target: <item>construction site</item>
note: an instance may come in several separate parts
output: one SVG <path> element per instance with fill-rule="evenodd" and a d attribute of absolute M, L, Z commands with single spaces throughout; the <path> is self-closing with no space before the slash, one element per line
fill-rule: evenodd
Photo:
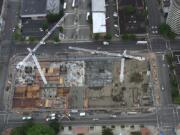
<path fill-rule="evenodd" d="M 11 89 L 13 97 L 11 106 L 13 110 L 19 109 L 28 110 L 36 110 L 45 109 L 49 110 L 54 109 L 54 110 L 81 109 L 116 108 L 147 107 L 152 107 L 154 103 L 153 93 L 153 89 L 158 89 L 159 87 L 157 83 L 152 86 L 151 80 L 157 80 L 157 70 L 152 73 L 151 68 L 156 62 L 153 54 L 139 54 L 145 59 L 141 61 L 131 58 L 128 55 L 123 57 L 108 56 L 102 53 L 98 54 L 98 52 L 89 54 L 81 50 L 76 53 L 64 55 L 61 55 L 50 57 L 48 55 L 38 56 L 39 66 L 41 70 L 37 68 L 36 62 L 30 59 L 27 61 L 24 70 L 17 70 L 16 67 L 17 63 L 22 59 L 22 56 L 18 56 L 12 60 L 10 69 L 12 76 L 11 84 Z M 130 52 L 130 54 L 137 56 L 138 52 Z M 152 69 L 156 70 L 156 68 Z"/>

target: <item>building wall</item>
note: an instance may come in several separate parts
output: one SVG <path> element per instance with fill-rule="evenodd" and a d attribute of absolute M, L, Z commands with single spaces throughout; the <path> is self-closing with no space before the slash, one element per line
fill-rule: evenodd
<path fill-rule="evenodd" d="M 170 6 L 170 10 L 167 18 L 166 23 L 171 27 L 172 31 L 176 33 L 176 34 L 180 34 L 180 1 L 178 0 L 172 0 L 172 2 Z"/>

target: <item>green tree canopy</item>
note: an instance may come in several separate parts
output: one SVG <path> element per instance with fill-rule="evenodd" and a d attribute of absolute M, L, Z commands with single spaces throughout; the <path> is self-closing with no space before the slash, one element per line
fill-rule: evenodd
<path fill-rule="evenodd" d="M 57 22 L 59 20 L 64 16 L 64 12 L 62 11 L 60 11 L 59 14 L 55 14 L 49 13 L 46 17 L 48 22 L 51 23 Z"/>
<path fill-rule="evenodd" d="M 97 34 L 94 34 L 94 39 L 97 40 L 100 38 L 100 34 L 99 33 L 95 33 Z"/>
<path fill-rule="evenodd" d="M 60 130 L 60 126 L 62 126 L 56 121 L 51 121 L 53 122 L 49 123 L 49 126 L 53 129 L 54 129 L 56 135 Z"/>
<path fill-rule="evenodd" d="M 56 129 L 57 123 L 55 127 L 55 128 L 49 126 L 44 124 L 35 124 L 31 122 L 28 122 L 28 123 L 20 127 L 15 128 L 12 130 L 11 135 L 56 135 L 54 134 L 58 133 Z"/>
<path fill-rule="evenodd" d="M 102 135 L 113 135 L 112 129 L 108 128 L 104 128 L 102 131 Z"/>
<path fill-rule="evenodd" d="M 132 5 L 127 5 L 125 8 L 125 12 L 128 14 L 133 14 L 136 10 L 136 8 Z"/>
<path fill-rule="evenodd" d="M 159 28 L 159 31 L 162 36 L 166 38 L 173 39 L 175 39 L 176 35 L 174 32 L 173 33 L 169 25 L 165 23 L 162 23 Z"/>
<path fill-rule="evenodd" d="M 111 40 L 112 38 L 112 34 L 110 33 L 108 33 L 104 36 L 105 40 Z"/>
<path fill-rule="evenodd" d="M 133 41 L 136 40 L 136 35 L 127 33 L 125 33 L 121 36 L 122 40 L 126 41 L 131 40 Z"/>
<path fill-rule="evenodd" d="M 27 130 L 27 135 L 55 135 L 55 131 L 50 127 L 48 125 L 42 124 L 35 124 Z"/>
<path fill-rule="evenodd" d="M 45 31 L 47 28 L 48 30 L 48 22 L 49 21 L 45 20 L 42 25 L 42 29 Z"/>

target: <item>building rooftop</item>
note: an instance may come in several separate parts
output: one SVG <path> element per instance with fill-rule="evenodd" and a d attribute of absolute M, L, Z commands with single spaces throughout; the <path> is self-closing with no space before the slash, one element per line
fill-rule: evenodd
<path fill-rule="evenodd" d="M 106 33 L 106 20 L 105 13 L 97 12 L 99 13 L 95 12 L 93 14 L 92 12 L 93 24 L 93 33 Z"/>
<path fill-rule="evenodd" d="M 21 5 L 20 16 L 23 17 L 30 17 L 35 16 L 33 17 L 40 16 L 46 16 L 46 6 L 47 0 L 21 0 Z"/>
<path fill-rule="evenodd" d="M 92 0 L 92 11 L 94 12 L 98 11 L 96 12 L 105 12 L 106 11 L 105 4 L 105 0 Z"/>

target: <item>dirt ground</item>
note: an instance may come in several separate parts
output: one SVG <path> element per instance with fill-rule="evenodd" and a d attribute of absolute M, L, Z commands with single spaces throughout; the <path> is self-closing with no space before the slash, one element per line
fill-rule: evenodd
<path fill-rule="evenodd" d="M 151 95 L 152 95 L 151 91 L 149 88 L 149 83 L 150 77 L 148 74 L 148 62 L 146 61 L 140 61 L 128 59 L 126 59 L 125 62 L 125 69 L 124 73 L 125 77 L 123 83 L 120 83 L 119 74 L 120 76 L 120 65 L 121 65 L 120 61 L 115 61 L 111 64 L 113 64 L 112 75 L 113 75 L 112 79 L 112 83 L 108 85 L 103 87 L 91 88 L 87 88 L 86 90 L 88 99 L 89 107 L 94 107 L 92 108 L 101 107 L 132 107 L 143 106 L 147 106 L 152 104 L 152 99 Z"/>

